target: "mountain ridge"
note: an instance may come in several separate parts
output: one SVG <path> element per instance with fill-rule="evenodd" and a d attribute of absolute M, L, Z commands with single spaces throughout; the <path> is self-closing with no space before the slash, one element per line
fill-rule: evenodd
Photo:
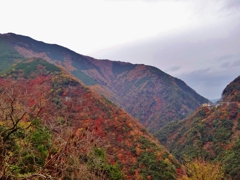
<path fill-rule="evenodd" d="M 52 45 L 41 42 L 28 37 L 14 34 L 8 34 L 6 38 L 1 38 L 2 43 L 6 42 L 11 50 L 15 52 L 17 55 L 26 58 L 38 57 L 60 66 L 79 79 L 85 84 L 112 101 L 119 106 L 123 108 L 134 117 L 140 121 L 146 128 L 153 132 L 157 130 L 169 122 L 175 119 L 182 119 L 195 110 L 204 103 L 208 102 L 208 100 L 198 94 L 194 90 L 189 87 L 182 81 L 167 74 L 155 67 L 149 66 L 116 61 L 104 60 L 98 60 L 88 56 L 82 55 L 58 45 Z"/>

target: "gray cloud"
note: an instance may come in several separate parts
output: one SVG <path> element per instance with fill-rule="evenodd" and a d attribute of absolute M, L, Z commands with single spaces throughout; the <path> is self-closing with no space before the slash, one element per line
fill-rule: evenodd
<path fill-rule="evenodd" d="M 234 8 L 232 9 L 240 8 L 240 1 L 238 0 L 225 0 L 225 7 L 228 8 Z"/>
<path fill-rule="evenodd" d="M 232 65 L 233 67 L 237 67 L 240 66 L 240 57 L 239 60 L 234 62 Z"/>
<path fill-rule="evenodd" d="M 230 62 L 226 62 L 220 65 L 222 66 L 219 67 L 224 68 L 228 68 L 232 65 L 231 64 Z"/>
<path fill-rule="evenodd" d="M 216 99 L 221 97 L 221 94 L 225 87 L 239 75 L 239 73 L 235 71 L 231 72 L 226 69 L 223 71 L 218 72 L 214 72 L 210 71 L 213 69 L 201 69 L 203 70 L 194 71 L 183 74 L 179 76 L 180 78 L 185 80 L 190 87 L 195 87 L 196 91 L 202 95 L 209 98 L 210 99 Z"/>
<path fill-rule="evenodd" d="M 200 94 L 210 99 L 220 98 L 223 88 L 240 74 L 239 70 L 240 62 L 240 21 L 236 21 L 240 18 L 240 13 L 234 10 L 239 7 L 240 1 L 225 1 L 225 11 L 231 12 L 231 16 L 225 17 L 220 17 L 224 19 L 221 22 L 198 28 L 189 28 L 189 30 L 176 32 L 175 34 L 166 34 L 166 36 L 157 36 L 139 41 L 126 45 L 111 48 L 100 52 L 96 52 L 92 54 L 95 58 L 102 57 L 106 57 L 110 59 L 130 62 L 139 64 L 143 64 L 155 66 L 171 75 L 179 78 L 183 80 Z"/>
<path fill-rule="evenodd" d="M 169 72 L 174 72 L 180 70 L 182 68 L 179 66 L 173 66 L 168 69 L 166 70 Z"/>
<path fill-rule="evenodd" d="M 216 57 L 216 61 L 220 61 L 218 62 L 223 61 L 227 61 L 232 59 L 233 58 L 235 57 L 232 55 L 225 55 L 217 58 Z"/>

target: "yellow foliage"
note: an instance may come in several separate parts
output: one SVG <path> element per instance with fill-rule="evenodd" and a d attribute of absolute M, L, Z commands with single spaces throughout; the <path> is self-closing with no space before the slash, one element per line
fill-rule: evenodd
<path fill-rule="evenodd" d="M 19 126 L 25 129 L 26 128 L 30 126 L 31 122 L 19 122 Z"/>
<path fill-rule="evenodd" d="M 179 179 L 180 180 L 221 180 L 224 176 L 224 171 L 220 164 L 218 163 L 212 163 L 202 160 L 194 160 L 186 163 L 185 168 L 186 166 L 187 176 L 186 175 Z"/>
<path fill-rule="evenodd" d="M 167 158 L 166 157 L 165 161 L 167 164 L 171 164 L 170 160 Z"/>
<path fill-rule="evenodd" d="M 162 153 L 161 152 L 157 152 L 157 160 L 162 160 Z"/>
<path fill-rule="evenodd" d="M 174 158 L 175 157 L 171 154 L 169 154 L 168 158 L 169 160 L 173 160 Z"/>

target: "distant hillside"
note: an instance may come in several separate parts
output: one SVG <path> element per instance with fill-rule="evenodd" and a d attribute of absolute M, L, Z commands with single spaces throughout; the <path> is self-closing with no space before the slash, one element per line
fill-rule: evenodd
<path fill-rule="evenodd" d="M 0 177 L 14 177 L 18 178 L 39 176 L 43 177 L 62 178 L 68 175 L 74 177 L 87 168 L 96 178 L 105 175 L 110 179 L 122 179 L 118 167 L 122 171 L 125 179 L 176 179 L 178 172 L 182 172 L 180 166 L 173 156 L 167 152 L 165 148 L 158 143 L 139 122 L 130 116 L 124 111 L 116 106 L 106 98 L 95 93 L 72 76 L 60 68 L 41 59 L 31 58 L 15 64 L 11 69 L 10 67 L 0 76 L 0 95 L 1 99 L 0 104 L 0 135 L 6 145 L 4 152 L 0 147 L 0 159 L 4 157 L 11 157 L 13 161 L 3 160 L 0 169 Z M 87 151 L 89 147 L 96 148 L 95 152 L 98 160 L 94 159 L 91 151 Z M 73 166 L 73 162 L 80 163 L 78 167 Z M 106 153 L 106 163 L 102 150 Z M 2 166 L 7 174 L 2 174 L 3 171 Z M 77 154 L 70 154 L 75 151 Z M 77 155 L 74 159 L 72 155 Z M 25 150 L 20 147 L 26 147 Z M 31 149 L 27 151 L 31 145 Z M 5 150 L 9 150 L 7 154 Z M 79 157 L 81 160 L 77 161 Z"/>
<path fill-rule="evenodd" d="M 220 161 L 224 166 L 227 173 L 231 175 L 233 179 L 239 179 L 240 175 L 240 161 L 239 157 L 240 141 L 240 105 L 238 97 L 240 91 L 239 76 L 225 88 L 222 95 L 222 101 L 215 105 L 210 107 L 201 107 L 193 114 L 182 121 L 175 121 L 162 128 L 156 135 L 159 140 L 163 144 L 181 161 L 185 155 L 191 159 L 199 157 L 214 161 Z"/>
<path fill-rule="evenodd" d="M 219 98 L 217 99 L 211 99 L 210 101 L 215 104 L 216 103 L 221 99 Z"/>
<path fill-rule="evenodd" d="M 223 101 L 227 102 L 225 101 L 233 102 L 231 101 L 240 102 L 240 76 L 238 76 L 235 80 L 230 83 L 224 90 L 222 94 L 222 101 Z"/>
<path fill-rule="evenodd" d="M 0 52 L 1 62 L 0 71 L 3 71 L 14 63 L 20 61 L 24 58 L 31 58 L 36 57 L 44 59 L 49 62 L 60 66 L 82 81 L 86 85 L 90 87 L 95 91 L 103 95 L 124 109 L 143 124 L 147 128 L 154 132 L 172 120 L 181 119 L 185 117 L 198 108 L 203 103 L 208 102 L 208 100 L 199 95 L 182 81 L 169 75 L 154 67 L 142 65 L 136 65 L 128 63 L 105 60 L 99 60 L 78 54 L 66 48 L 56 45 L 47 44 L 27 37 L 10 33 L 6 34 L 0 35 Z"/>

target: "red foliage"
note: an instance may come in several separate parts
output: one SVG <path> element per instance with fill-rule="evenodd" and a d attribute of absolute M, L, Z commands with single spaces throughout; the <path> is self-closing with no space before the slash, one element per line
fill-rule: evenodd
<path fill-rule="evenodd" d="M 17 89 L 19 97 L 23 100 L 21 106 L 32 109 L 37 104 L 41 107 L 40 116 L 43 121 L 50 122 L 59 118 L 69 122 L 73 129 L 76 135 L 81 134 L 81 128 L 87 128 L 89 132 L 93 132 L 95 138 L 103 138 L 102 146 L 107 146 L 107 155 L 109 162 L 119 162 L 123 168 L 122 169 L 126 176 L 126 179 L 131 179 L 138 176 L 138 172 L 134 177 L 131 173 L 129 166 L 133 166 L 136 162 L 136 154 L 131 153 L 132 144 L 136 144 L 141 136 L 142 136 L 154 142 L 153 138 L 149 135 L 137 121 L 127 114 L 123 110 L 119 109 L 98 95 L 93 93 L 87 88 L 83 86 L 78 82 L 73 85 L 65 85 L 63 86 L 59 85 L 58 89 L 54 89 L 53 80 L 55 77 L 54 83 L 61 83 L 61 75 L 56 78 L 54 74 L 45 76 L 39 75 L 32 79 L 21 79 L 16 81 L 10 78 L 0 78 L 0 87 L 5 87 L 11 89 Z M 140 150 L 137 148 L 137 154 L 140 154 Z M 147 179 L 151 179 L 151 175 L 149 175 Z M 59 93 L 59 87 L 60 89 L 62 93 Z M 149 150 L 154 153 L 153 149 Z"/>

